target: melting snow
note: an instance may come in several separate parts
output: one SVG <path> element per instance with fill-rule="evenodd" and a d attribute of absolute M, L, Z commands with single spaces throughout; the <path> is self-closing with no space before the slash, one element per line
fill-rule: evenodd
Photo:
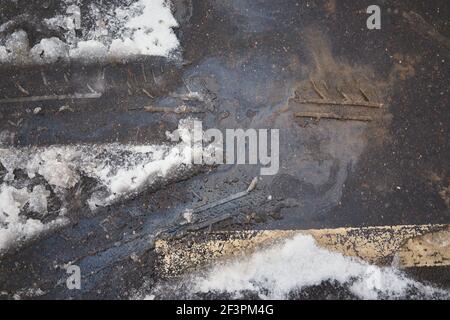
<path fill-rule="evenodd" d="M 19 214 L 26 204 L 30 210 L 44 215 L 47 211 L 47 202 L 50 192 L 43 185 L 31 186 L 31 179 L 42 177 L 48 183 L 48 187 L 63 201 L 69 193 L 74 193 L 74 188 L 80 181 L 81 177 L 94 178 L 97 184 L 88 197 L 87 203 L 92 211 L 101 206 L 107 206 L 120 199 L 136 193 L 162 179 L 175 177 L 191 167 L 195 150 L 191 146 L 191 139 L 190 120 L 181 120 L 178 130 L 181 141 L 176 144 L 148 145 L 140 145 L 136 146 L 116 144 L 93 145 L 52 146 L 44 148 L 0 148 L 0 162 L 6 170 L 0 189 L 0 249 L 5 248 L 13 239 L 26 238 L 46 229 L 49 225 L 44 224 L 39 220 L 27 219 Z M 29 183 L 19 190 L 12 184 L 17 183 L 15 173 L 18 168 L 26 173 Z"/>
<path fill-rule="evenodd" d="M 426 295 L 444 293 L 407 278 L 399 271 L 391 267 L 382 268 L 371 265 L 357 259 L 346 257 L 341 254 L 332 252 L 319 247 L 311 236 L 298 235 L 283 244 L 254 254 L 244 261 L 239 261 L 215 267 L 205 277 L 199 277 L 195 279 L 194 291 L 204 292 L 213 291 L 224 291 L 238 295 L 246 290 L 258 293 L 261 298 L 284 299 L 292 291 L 308 286 L 319 285 L 326 280 L 333 280 L 343 284 L 348 284 L 351 292 L 362 299 L 376 299 L 383 296 L 394 298 L 401 298 L 406 296 L 409 289 L 414 288 Z"/>
<path fill-rule="evenodd" d="M 39 185 L 34 187 L 31 193 L 26 188 L 18 189 L 4 184 L 0 186 L 0 250 L 7 248 L 12 242 L 26 240 L 57 225 L 64 223 L 64 218 L 59 218 L 49 223 L 45 224 L 38 220 L 24 217 L 19 215 L 24 206 L 28 204 L 31 211 L 47 214 L 47 197 L 51 194 L 44 187 Z"/>
<path fill-rule="evenodd" d="M 372 265 L 358 259 L 345 256 L 319 247 L 310 235 L 298 235 L 275 246 L 256 252 L 248 257 L 226 263 L 220 263 L 204 273 L 181 280 L 182 284 L 178 283 L 179 288 L 188 288 L 189 295 L 197 296 L 202 293 L 231 294 L 235 299 L 243 298 L 250 292 L 262 299 L 288 299 L 290 293 L 294 293 L 305 288 L 321 284 L 327 281 L 335 282 L 344 287 L 349 289 L 352 294 L 362 299 L 378 299 L 382 298 L 399 299 L 410 297 L 413 291 L 413 297 L 442 298 L 449 299 L 450 293 L 418 282 L 407 277 L 404 273 L 392 267 L 380 267 Z M 159 296 L 171 290 L 161 285 L 153 289 L 152 296 Z"/>
<path fill-rule="evenodd" d="M 89 60 L 117 59 L 140 55 L 157 56 L 163 56 L 167 57 L 178 48 L 179 42 L 173 30 L 178 24 L 171 11 L 170 2 L 163 0 L 137 0 L 130 5 L 126 4 L 122 6 L 107 6 L 91 3 L 89 9 L 89 15 L 87 19 L 95 21 L 95 26 L 88 30 L 82 29 L 81 20 L 83 18 L 79 7 L 66 0 L 66 8 L 65 13 L 43 21 L 49 29 L 58 30 L 64 30 L 65 42 L 55 37 L 43 39 L 31 48 L 27 33 L 22 30 L 18 30 L 3 39 L 0 39 L 0 63 L 24 64 L 29 63 L 52 63 L 60 59 L 66 60 L 71 58 Z M 83 36 L 77 35 L 77 30 L 82 30 Z M 0 29 L 10 23 L 6 22 Z"/>

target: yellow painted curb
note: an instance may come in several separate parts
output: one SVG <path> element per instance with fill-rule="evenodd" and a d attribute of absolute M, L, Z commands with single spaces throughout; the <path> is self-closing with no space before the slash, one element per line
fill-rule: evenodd
<path fill-rule="evenodd" d="M 252 252 L 260 248 L 269 246 L 298 234 L 307 234 L 312 236 L 316 241 L 318 245 L 331 251 L 339 252 L 347 256 L 357 257 L 367 262 L 379 265 L 394 264 L 401 267 L 446 266 L 450 265 L 450 225 L 402 225 L 398 226 L 384 226 L 353 228 L 296 230 L 273 230 L 251 231 L 216 232 L 209 233 L 203 232 L 193 232 L 180 239 L 175 238 L 159 239 L 154 243 L 158 258 L 158 270 L 161 276 L 172 277 L 208 264 L 219 259 L 238 257 Z"/>

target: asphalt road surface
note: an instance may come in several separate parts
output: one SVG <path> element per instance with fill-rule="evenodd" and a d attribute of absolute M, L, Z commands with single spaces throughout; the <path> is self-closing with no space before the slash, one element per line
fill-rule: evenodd
<path fill-rule="evenodd" d="M 448 22 L 450 7 L 448 1 L 329 1 L 260 0 L 203 1 L 173 0 L 173 13 L 180 26 L 174 30 L 180 42 L 180 51 L 172 58 L 142 56 L 125 61 L 59 61 L 45 65 L 0 64 L 0 127 L 4 149 L 46 148 L 52 145 L 139 145 L 162 144 L 167 141 L 165 133 L 177 128 L 179 120 L 192 115 L 203 122 L 204 128 L 257 128 L 280 129 L 280 168 L 278 174 L 261 177 L 255 189 L 242 198 L 215 206 L 201 212 L 199 230 L 220 231 L 261 230 L 298 230 L 349 227 L 412 225 L 447 225 L 450 221 L 450 144 L 449 73 L 450 46 Z M 150 288 L 161 280 L 156 268 L 155 239 L 165 231 L 176 237 L 180 231 L 180 211 L 214 202 L 245 190 L 260 171 L 259 165 L 204 165 L 190 168 L 92 212 L 85 201 L 98 189 L 96 181 L 84 175 L 67 193 L 67 223 L 27 242 L 11 246 L 0 258 L 0 298 L 116 299 L 132 297 L 144 282 Z M 58 11 L 57 1 L 27 3 L 20 9 L 14 0 L 0 3 L 0 23 L 4 23 L 24 12 L 32 12 L 38 22 Z M 356 298 L 347 288 L 330 281 L 291 293 L 290 298 Z M 450 270 L 446 265 L 438 267 L 409 268 L 405 271 L 413 278 L 449 290 Z M 67 264 L 79 265 L 82 271 L 82 290 L 67 290 Z M 368 30 L 366 7 L 377 3 L 382 9 L 381 30 Z M 33 28 L 21 21 L 16 27 L 28 30 L 34 40 L 54 35 L 49 31 Z M 189 114 L 166 111 L 182 104 L 201 112 Z M 48 211 L 59 212 L 62 202 L 52 193 Z M 30 179 L 19 169 L 13 172 L 18 186 Z M 101 93 L 88 98 L 73 98 L 75 94 Z M 220 298 L 228 295 L 209 293 L 200 297 Z M 162 297 L 178 297 L 169 287 Z M 149 112 L 146 106 L 165 108 L 160 112 Z M 5 180 L 6 169 L 0 166 L 0 181 Z M 346 106 L 342 101 L 360 101 L 356 106 Z M 189 92 L 200 92 L 202 99 L 189 96 Z M 44 183 L 38 174 L 33 183 Z M 334 113 L 333 120 L 323 115 Z M 27 295 L 31 289 L 40 293 Z M 35 101 L 25 97 L 41 97 Z"/>

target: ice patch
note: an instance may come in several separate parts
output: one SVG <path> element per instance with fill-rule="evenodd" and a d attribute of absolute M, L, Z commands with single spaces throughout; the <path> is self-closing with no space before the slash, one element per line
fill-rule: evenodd
<path fill-rule="evenodd" d="M 136 0 L 130 4 L 120 0 L 118 5 L 113 3 L 106 5 L 93 3 L 89 5 L 89 12 L 85 17 L 81 15 L 80 7 L 73 4 L 71 0 L 66 0 L 64 13 L 43 21 L 47 28 L 55 30 L 63 30 L 64 42 L 56 37 L 44 38 L 30 49 L 29 40 L 26 31 L 18 30 L 0 41 L 0 63 L 26 64 L 31 63 L 52 63 L 58 60 L 77 59 L 98 61 L 108 59 L 120 59 L 140 55 L 169 57 L 180 45 L 173 29 L 179 26 L 172 14 L 169 0 Z M 82 20 L 94 21 L 94 25 L 88 30 L 83 29 Z M 0 29 L 4 29 L 12 22 L 5 22 Z"/>

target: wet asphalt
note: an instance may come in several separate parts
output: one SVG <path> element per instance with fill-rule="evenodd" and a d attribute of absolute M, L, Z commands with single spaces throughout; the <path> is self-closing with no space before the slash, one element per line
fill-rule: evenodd
<path fill-rule="evenodd" d="M 147 113 L 141 109 L 147 105 L 175 107 L 182 102 L 176 95 L 191 90 L 201 92 L 207 98 L 204 102 L 190 101 L 192 106 L 205 108 L 208 112 L 198 115 L 206 128 L 280 128 L 280 170 L 277 175 L 264 177 L 248 197 L 208 211 L 204 217 L 232 216 L 211 228 L 222 230 L 259 229 L 297 229 L 409 224 L 450 223 L 449 193 L 444 192 L 450 184 L 449 38 L 448 20 L 450 9 L 448 1 L 315 1 L 265 0 L 199 1 L 175 0 L 174 9 L 181 28 L 176 30 L 182 49 L 170 60 L 154 57 L 90 64 L 77 61 L 61 62 L 48 66 L 0 66 L 0 97 L 17 97 L 17 82 L 35 95 L 87 92 L 87 84 L 104 94 L 98 99 L 67 102 L 73 112 L 58 112 L 62 102 L 0 104 L 0 128 L 9 132 L 8 145 L 20 147 L 83 143 L 159 143 L 165 140 L 165 131 L 175 129 L 183 115 Z M 84 207 L 72 209 L 70 224 L 6 254 L 0 261 L 1 298 L 10 298 L 18 291 L 37 286 L 44 291 L 43 298 L 126 298 L 142 285 L 142 278 L 155 283 L 153 241 L 158 232 L 174 225 L 180 211 L 204 201 L 214 201 L 245 189 L 259 170 L 259 166 L 224 165 L 216 167 L 202 167 L 92 214 Z M 341 91 L 358 100 L 365 99 L 386 105 L 382 111 L 361 110 L 354 114 L 370 116 L 373 120 L 368 122 L 298 118 L 293 113 L 307 110 L 300 100 L 318 98 L 311 81 L 331 100 L 341 100 Z M 74 293 L 65 287 L 65 271 L 61 266 L 69 262 L 78 263 L 85 274 L 83 290 Z M 292 296 L 296 298 L 353 298 L 344 289 L 326 284 Z M 409 271 L 412 276 L 448 288 L 448 267 Z M 365 8 L 378 3 L 382 9 L 382 30 L 367 30 Z M 4 21 L 18 14 L 12 3 L 0 4 Z M 47 9 L 31 3 L 29 9 L 44 17 L 58 10 L 58 5 Z M 37 115 L 26 111 L 40 106 L 44 111 Z M 48 36 L 44 30 L 33 37 Z M 140 259 L 129 259 L 133 253 Z"/>

